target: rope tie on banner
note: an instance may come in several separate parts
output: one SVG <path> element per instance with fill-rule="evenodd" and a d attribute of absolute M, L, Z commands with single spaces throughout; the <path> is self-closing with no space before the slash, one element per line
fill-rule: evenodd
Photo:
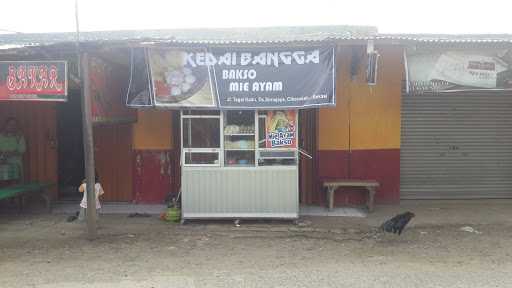
<path fill-rule="evenodd" d="M 130 49 L 130 77 L 127 91 L 126 100 L 126 105 L 129 106 L 129 97 L 132 85 L 133 77 L 134 61 L 134 49 L 132 46 Z"/>

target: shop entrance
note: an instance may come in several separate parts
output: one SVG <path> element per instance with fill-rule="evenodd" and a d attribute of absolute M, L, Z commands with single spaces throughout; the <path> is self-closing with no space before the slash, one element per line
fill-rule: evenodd
<path fill-rule="evenodd" d="M 82 117 L 80 95 L 80 90 L 70 90 L 68 101 L 57 105 L 57 125 L 58 149 L 58 172 L 59 200 L 74 200 L 81 199 L 82 195 L 78 191 L 78 187 L 84 178 L 85 173 L 84 168 L 84 161 L 82 127 Z"/>
<path fill-rule="evenodd" d="M 402 99 L 402 114 L 400 162 L 400 195 L 402 199 L 443 199 L 512 198 L 512 124 L 512 93 L 501 91 L 466 91 L 462 92 L 432 94 L 403 94 Z"/>
<path fill-rule="evenodd" d="M 50 102 L 12 101 L 2 101 L 0 104 L 0 123 L 2 124 L 10 117 L 15 118 L 18 124 L 19 133 L 24 136 L 26 143 L 26 150 L 23 156 L 23 180 L 18 181 L 50 183 L 57 183 L 58 179 L 57 172 L 56 123 L 55 109 L 58 104 Z M 56 196 L 56 189 L 51 189 L 50 197 Z"/>
<path fill-rule="evenodd" d="M 131 124 L 113 124 L 111 125 L 98 125 L 94 127 L 95 159 L 96 170 L 100 178 L 101 183 L 106 193 L 103 198 L 104 201 L 124 202 L 132 200 L 131 165 Z M 82 127 L 82 119 L 80 91 L 71 91 L 67 102 L 58 105 L 57 112 L 58 160 L 59 200 L 78 201 L 83 195 L 77 190 L 85 176 Z"/>
<path fill-rule="evenodd" d="M 103 201 L 110 202 L 128 202 L 133 200 L 132 171 L 132 129 L 131 124 L 114 124 L 112 125 L 97 125 L 93 128 L 95 147 L 95 165 L 103 188 L 105 193 L 102 197 Z"/>

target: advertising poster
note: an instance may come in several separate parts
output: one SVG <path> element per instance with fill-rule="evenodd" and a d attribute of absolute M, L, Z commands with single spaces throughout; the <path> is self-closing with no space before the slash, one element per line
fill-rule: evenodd
<path fill-rule="evenodd" d="M 487 49 L 485 50 L 460 51 L 454 50 L 421 50 L 407 51 L 408 85 L 409 91 L 414 92 L 468 90 L 487 89 L 512 89 L 512 50 L 505 50 Z"/>
<path fill-rule="evenodd" d="M 12 61 L 10 62 L 0 61 L 0 100 L 20 100 L 43 101 L 67 101 L 67 90 L 68 86 L 67 79 L 67 63 L 64 61 Z"/>
<path fill-rule="evenodd" d="M 297 148 L 297 128 L 296 117 L 297 113 L 293 110 L 276 110 L 274 111 L 270 111 L 267 113 L 266 126 L 266 148 Z"/>

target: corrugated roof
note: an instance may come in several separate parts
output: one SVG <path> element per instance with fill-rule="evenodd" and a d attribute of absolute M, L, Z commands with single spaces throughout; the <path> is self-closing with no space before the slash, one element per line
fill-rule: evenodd
<path fill-rule="evenodd" d="M 429 43 L 433 42 L 444 43 L 512 43 L 512 34 L 461 34 L 457 35 L 447 34 L 378 34 L 373 38 L 380 39 L 399 40 L 403 41 L 424 42 Z"/>
<path fill-rule="evenodd" d="M 348 37 L 365 37 L 376 35 L 377 31 L 376 27 L 366 26 L 299 26 L 297 27 L 276 27 L 252 28 L 195 29 L 153 30 L 119 31 L 106 31 L 84 32 L 80 33 L 81 41 L 88 42 L 140 41 L 183 43 L 215 43 L 219 44 L 240 43 L 265 43 L 299 41 L 321 41 L 327 39 L 334 39 Z M 0 49 L 7 49 L 15 47 L 43 46 L 64 43 L 70 43 L 76 41 L 76 33 L 58 33 L 28 34 L 20 33 L 0 35 Z"/>
<path fill-rule="evenodd" d="M 298 26 L 296 27 L 237 28 L 205 29 L 144 30 L 108 31 L 82 32 L 80 36 L 83 43 L 111 43 L 128 42 L 152 44 L 158 43 L 183 44 L 280 44 L 292 42 L 331 41 L 343 42 L 375 40 L 375 41 L 390 42 L 397 44 L 454 45 L 458 47 L 465 44 L 470 45 L 507 45 L 512 43 L 512 34 L 464 34 L 460 35 L 440 34 L 377 34 L 377 27 L 365 26 Z M 8 34 L 0 34 L 0 50 L 28 47 L 53 45 L 58 44 L 72 44 L 76 39 L 76 33 L 63 33 L 26 34 L 22 33 Z"/>
<path fill-rule="evenodd" d="M 512 43 L 512 34 L 490 34 L 482 35 L 478 34 L 450 35 L 426 34 L 377 34 L 372 36 L 354 37 L 338 37 L 326 39 L 326 40 L 355 41 L 381 40 L 394 41 L 405 43 L 411 42 L 430 43 Z"/>

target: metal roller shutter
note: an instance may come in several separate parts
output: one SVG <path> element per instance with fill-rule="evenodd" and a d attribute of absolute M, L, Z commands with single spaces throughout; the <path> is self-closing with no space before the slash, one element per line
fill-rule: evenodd
<path fill-rule="evenodd" d="M 400 170 L 401 180 L 401 199 L 454 199 L 487 198 L 512 198 L 512 92 L 480 92 L 466 92 L 414 95 L 404 94 L 402 98 L 402 118 Z"/>

